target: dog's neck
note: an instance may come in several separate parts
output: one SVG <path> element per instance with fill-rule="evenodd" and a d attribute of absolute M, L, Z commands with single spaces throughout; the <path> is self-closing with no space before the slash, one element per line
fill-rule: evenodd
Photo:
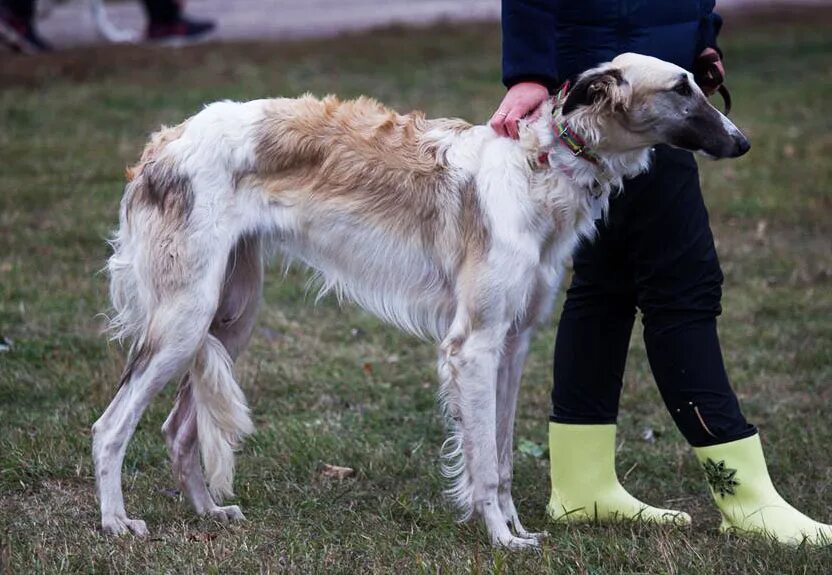
<path fill-rule="evenodd" d="M 542 169 L 556 170 L 572 180 L 575 186 L 586 190 L 594 196 L 605 195 L 622 187 L 624 179 L 637 175 L 648 169 L 651 155 L 648 147 L 624 151 L 610 151 L 604 140 L 603 126 L 593 119 L 580 114 L 571 114 L 568 119 L 562 115 L 560 107 L 555 108 L 556 102 L 551 99 L 541 104 L 540 117 L 527 125 L 528 130 L 521 130 L 521 141 L 533 154 Z M 567 125 L 580 139 L 592 153 L 592 159 L 584 157 L 562 141 L 558 123 L 562 126 Z"/>

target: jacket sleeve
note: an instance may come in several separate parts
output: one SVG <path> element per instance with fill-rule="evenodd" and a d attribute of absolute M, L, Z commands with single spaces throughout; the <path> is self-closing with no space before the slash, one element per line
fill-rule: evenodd
<path fill-rule="evenodd" d="M 559 0 L 502 0 L 502 79 L 505 86 L 510 87 L 522 81 L 536 81 L 555 91 L 558 85 L 558 74 L 556 56 L 556 20 Z"/>
<path fill-rule="evenodd" d="M 717 44 L 717 39 L 723 23 L 721 16 L 713 11 L 715 0 L 703 2 L 703 10 L 700 21 L 699 40 L 697 48 L 697 54 L 701 53 L 706 47 L 714 48 L 722 57 L 722 52 Z"/>

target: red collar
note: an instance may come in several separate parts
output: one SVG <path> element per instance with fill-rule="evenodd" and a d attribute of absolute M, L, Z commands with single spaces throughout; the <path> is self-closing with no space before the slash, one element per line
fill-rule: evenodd
<path fill-rule="evenodd" d="M 569 127 L 565 120 L 553 123 L 555 136 L 558 141 L 572 152 L 574 156 L 579 157 L 595 165 L 599 164 L 599 158 L 588 146 L 585 140 L 576 132 Z M 560 87 L 557 94 L 554 109 L 553 107 L 553 118 L 562 107 L 570 87 L 570 83 L 567 79 Z M 539 155 L 538 160 L 541 164 L 548 164 L 548 151 Z"/>

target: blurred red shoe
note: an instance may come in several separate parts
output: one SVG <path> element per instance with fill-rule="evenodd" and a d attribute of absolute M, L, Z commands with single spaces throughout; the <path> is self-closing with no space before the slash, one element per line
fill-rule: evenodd
<path fill-rule="evenodd" d="M 146 40 L 156 43 L 171 45 L 181 45 L 196 42 L 202 40 L 215 30 L 215 22 L 194 20 L 182 17 L 176 21 L 168 23 L 157 23 L 151 22 L 148 26 Z"/>

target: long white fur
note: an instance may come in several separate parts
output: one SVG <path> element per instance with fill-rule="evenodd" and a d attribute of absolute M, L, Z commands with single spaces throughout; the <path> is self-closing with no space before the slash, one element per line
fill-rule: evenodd
<path fill-rule="evenodd" d="M 454 263 L 435 262 L 376 229 L 358 233 L 346 215 L 337 215 L 306 232 L 299 229 L 300 216 L 291 206 L 271 205 L 259 189 L 233 189 L 233 175 L 251 168 L 255 160 L 251 128 L 262 117 L 264 102 L 234 103 L 213 104 L 191 119 L 181 137 L 166 146 L 163 157 L 173 159 L 178 171 L 193 184 L 194 205 L 187 232 L 189 246 L 183 255 L 199 267 L 211 260 L 221 260 L 238 238 L 251 232 L 276 240 L 276 248 L 289 258 L 304 262 L 318 272 L 323 292 L 333 291 L 411 333 L 441 342 L 439 363 L 440 397 L 449 420 L 449 438 L 443 448 L 443 474 L 453 480 L 448 492 L 466 519 L 476 512 L 484 517 L 494 542 L 517 547 L 537 544 L 535 539 L 521 528 L 509 493 L 502 494 L 506 517 L 496 496 L 497 468 L 491 468 L 486 453 L 497 453 L 495 421 L 478 423 L 483 414 L 496 413 L 497 372 L 506 334 L 512 326 L 528 329 L 531 319 L 526 312 L 535 290 L 543 301 L 552 300 L 563 257 L 571 251 L 580 234 L 587 234 L 593 229 L 585 189 L 553 170 L 531 174 L 524 145 L 496 137 L 487 127 L 476 127 L 462 134 L 441 131 L 431 134 L 455 169 L 460 182 L 475 177 L 479 200 L 492 235 L 486 277 L 481 278 L 493 303 L 487 328 L 470 333 L 469 323 L 455 303 L 455 296 L 438 281 Z M 175 355 L 185 359 L 163 371 L 168 378 L 189 368 L 196 401 L 199 443 L 211 493 L 216 500 L 232 492 L 233 448 L 252 428 L 244 398 L 231 373 L 230 360 L 217 341 L 208 335 L 191 350 L 180 344 Z M 150 211 L 124 215 L 131 192 L 129 186 L 123 204 L 121 226 L 113 242 L 114 254 L 109 263 L 112 302 L 117 313 L 113 319 L 114 335 L 141 343 L 148 337 L 149 321 L 158 302 L 154 291 L 153 230 L 158 225 Z M 106 494 L 103 487 L 118 488 L 115 483 L 99 482 L 103 523 L 110 531 L 145 530 L 126 517 L 120 493 Z M 541 245 L 552 232 L 553 223 L 540 215 L 541 208 L 572 213 L 574 228 L 542 254 Z M 462 456 L 465 437 L 492 437 L 492 442 L 475 443 L 473 459 L 486 461 L 483 468 L 471 468 Z M 117 419 L 122 411 L 136 409 L 136 401 L 119 406 L 117 399 L 101 420 Z M 525 127 L 543 141 L 552 138 L 547 123 Z M 102 447 L 95 449 L 97 468 L 109 466 Z M 124 427 L 111 442 L 125 441 L 132 430 Z M 521 537 L 510 534 L 506 522 L 510 522 Z M 460 350 L 454 347 L 457 338 L 466 339 Z M 216 293 L 209 280 L 202 289 Z M 481 482 L 495 485 L 493 495 Z M 209 312 L 200 320 L 207 326 Z M 134 379 L 131 388 L 143 385 Z"/>
<path fill-rule="evenodd" d="M 231 359 L 225 347 L 213 336 L 207 335 L 191 371 L 195 402 L 199 445 L 210 491 L 215 500 L 233 496 L 234 451 L 243 437 L 253 432 L 254 428 L 243 392 L 233 377 Z"/>
<path fill-rule="evenodd" d="M 258 131 L 271 101 L 261 100 L 244 103 L 222 102 L 210 105 L 189 120 L 154 161 L 167 163 L 174 174 L 189 183 L 192 197 L 190 215 L 168 244 L 158 245 L 167 222 L 156 208 L 127 208 L 143 182 L 136 180 L 125 191 L 110 267 L 114 336 L 131 340 L 136 357 L 145 355 L 94 428 L 94 455 L 103 526 L 108 532 L 147 532 L 143 522 L 127 517 L 121 492 L 120 469 L 126 445 L 144 408 L 167 380 L 187 372 L 190 378 L 164 428 L 184 488 L 197 510 L 228 518 L 242 517 L 237 507 L 219 508 L 208 494 L 198 468 L 192 468 L 197 434 L 213 500 L 232 493 L 234 447 L 253 428 L 243 393 L 232 375 L 232 360 L 245 346 L 255 314 L 251 295 L 237 298 L 222 278 L 243 277 L 254 260 L 225 262 L 246 237 L 259 237 L 256 257 L 273 249 L 314 269 L 322 294 L 330 292 L 353 301 L 406 331 L 438 342 L 439 397 L 450 433 L 442 448 L 443 474 L 452 481 L 448 492 L 466 519 L 475 513 L 483 518 L 493 543 L 515 547 L 535 546 L 538 538 L 521 527 L 511 496 L 511 434 L 522 366 L 534 326 L 548 318 L 566 259 L 582 236 L 592 236 L 593 224 L 590 193 L 599 193 L 604 206 L 623 178 L 643 171 L 649 165 L 649 146 L 620 153 L 602 153 L 603 172 L 555 143 L 552 132 L 552 102 L 545 104 L 537 121 L 522 124 L 520 142 L 498 137 L 485 125 L 464 130 L 437 128 L 423 135 L 449 167 L 448 187 L 457 188 L 471 181 L 490 237 L 484 263 L 466 288 L 458 280 L 460 264 L 451 254 L 426 254 L 384 228 L 357 224 L 347 210 L 318 210 L 271 197 L 257 181 L 239 178 L 256 167 Z M 590 117 L 579 128 L 593 144 L 603 136 Z M 176 277 L 176 297 L 160 299 L 159 282 Z M 223 341 L 207 333 L 212 321 L 228 320 Z M 462 299 L 475 293 L 481 315 L 474 321 Z M 540 149 L 549 150 L 550 169 L 530 164 Z M 246 333 L 234 334 L 234 321 L 246 317 Z M 214 315 L 228 304 L 228 318 Z M 451 225 L 438 233 L 455 234 Z"/>

